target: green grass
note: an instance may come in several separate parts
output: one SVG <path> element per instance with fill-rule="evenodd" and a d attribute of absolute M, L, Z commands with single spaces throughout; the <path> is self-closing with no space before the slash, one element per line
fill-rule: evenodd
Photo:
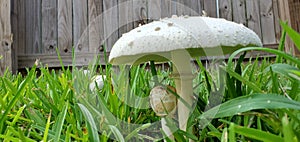
<path fill-rule="evenodd" d="M 174 87 L 174 81 L 170 76 L 172 64 L 168 63 L 171 68 L 156 67 L 156 73 L 154 68 L 149 68 L 148 64 L 130 67 L 125 65 L 116 67 L 109 64 L 99 68 L 93 65 L 88 66 L 90 73 L 84 74 L 83 69 L 63 67 L 61 71 L 55 71 L 42 66 L 38 69 L 35 67 L 28 69 L 26 77 L 20 74 L 14 75 L 6 71 L 0 79 L 0 129 L 0 141 L 121 141 L 160 141 L 163 134 L 161 130 L 152 126 L 158 126 L 160 118 L 149 108 L 149 102 L 147 98 L 151 89 L 156 84 L 170 85 Z M 290 36 L 299 49 L 300 35 L 285 24 L 281 23 L 284 31 L 278 50 L 258 47 L 250 47 L 241 49 L 233 53 L 227 62 L 214 62 L 214 66 L 205 68 L 198 59 L 195 64 L 199 67 L 193 71 L 196 75 L 194 82 L 194 94 L 197 99 L 197 103 L 190 117 L 187 131 L 178 130 L 174 134 L 177 141 L 185 141 L 189 138 L 199 141 L 300 141 L 300 59 L 284 52 L 284 41 L 286 35 Z M 254 50 L 267 52 L 277 55 L 275 59 L 260 59 L 255 57 L 244 63 L 244 55 L 240 56 L 238 60 L 234 60 L 237 55 Z M 89 90 L 89 85 L 92 81 L 92 77 L 97 74 L 105 74 L 106 78 L 103 89 L 98 88 L 94 91 Z M 173 120 L 167 120 L 169 127 L 176 127 Z"/>

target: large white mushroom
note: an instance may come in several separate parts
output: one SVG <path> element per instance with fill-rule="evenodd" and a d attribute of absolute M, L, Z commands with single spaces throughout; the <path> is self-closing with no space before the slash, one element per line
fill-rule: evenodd
<path fill-rule="evenodd" d="M 175 17 L 159 20 L 136 28 L 125 34 L 116 42 L 111 51 L 109 58 L 110 63 L 115 64 L 138 64 L 152 60 L 152 61 L 161 62 L 170 61 L 174 64 L 173 73 L 175 76 L 175 83 L 177 92 L 186 103 L 178 99 L 178 117 L 180 129 L 186 130 L 186 123 L 191 111 L 189 108 L 192 104 L 193 84 L 192 85 L 193 76 L 190 62 L 192 57 L 223 55 L 231 53 L 240 48 L 250 46 L 262 46 L 261 40 L 254 32 L 243 25 L 222 19 L 205 17 Z M 186 106 L 187 103 L 190 106 Z"/>

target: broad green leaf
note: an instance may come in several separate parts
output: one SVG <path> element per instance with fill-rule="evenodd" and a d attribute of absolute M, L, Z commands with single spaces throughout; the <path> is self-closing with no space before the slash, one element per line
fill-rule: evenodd
<path fill-rule="evenodd" d="M 92 115 L 88 109 L 83 105 L 82 104 L 78 104 L 78 105 L 80 108 L 86 120 L 87 124 L 88 131 L 91 137 L 90 136 L 91 141 L 98 142 L 100 141 L 98 136 L 98 132 L 96 126 L 97 126 Z"/>
<path fill-rule="evenodd" d="M 298 142 L 298 140 L 294 133 L 292 126 L 292 125 L 289 121 L 287 116 L 284 116 L 282 119 L 282 124 L 284 137 L 284 141 L 287 142 Z"/>
<path fill-rule="evenodd" d="M 294 30 L 289 26 L 288 25 L 288 24 L 281 21 L 280 23 L 283 28 L 287 33 L 294 43 L 300 52 L 300 34 Z"/>
<path fill-rule="evenodd" d="M 139 131 L 143 130 L 151 126 L 151 124 L 149 123 L 145 124 L 143 124 L 143 125 L 137 128 L 130 133 L 125 137 L 125 141 L 127 141 L 131 139 L 133 137 L 137 135 Z"/>
<path fill-rule="evenodd" d="M 205 112 L 200 116 L 197 118 L 202 119 L 218 118 L 231 116 L 248 111 L 258 109 L 293 109 L 300 110 L 300 102 L 294 101 L 295 100 L 290 100 L 287 98 L 283 96 L 272 94 L 255 94 L 251 95 L 245 96 L 240 97 L 230 100 L 211 109 Z"/>
<path fill-rule="evenodd" d="M 122 134 L 116 126 L 110 125 L 109 126 L 110 130 L 112 131 L 117 141 L 121 142 L 125 142 L 125 140 Z"/>
<path fill-rule="evenodd" d="M 285 53 L 285 52 L 274 49 L 267 48 L 263 47 L 245 47 L 247 48 L 242 48 L 238 50 L 231 54 L 231 55 L 228 60 L 228 63 L 227 68 L 232 68 L 233 62 L 234 57 L 240 53 L 243 52 L 247 51 L 251 51 L 255 50 L 258 51 L 262 51 L 275 54 L 284 58 L 298 65 L 299 67 L 300 65 L 300 60 L 299 58 L 295 58 L 293 55 Z"/>
<path fill-rule="evenodd" d="M 263 131 L 257 129 L 244 127 L 236 125 L 232 123 L 232 124 L 234 128 L 234 132 L 242 135 L 246 137 L 261 141 L 266 142 L 284 142 L 283 138 L 279 136 Z"/>
<path fill-rule="evenodd" d="M 70 103 L 67 102 L 62 110 L 59 114 L 55 124 L 54 130 L 55 132 L 54 141 L 56 141 L 56 142 L 60 140 L 60 138 L 63 126 L 67 112 L 68 108 L 68 104 Z"/>
<path fill-rule="evenodd" d="M 271 67 L 273 72 L 281 74 L 289 78 L 289 79 L 293 79 L 291 80 L 295 79 L 300 81 L 300 76 L 299 74 L 300 70 L 297 68 L 293 66 L 286 64 L 271 64 L 273 65 L 269 65 L 271 66 L 267 68 L 266 67 L 265 72 L 271 71 L 270 70 Z"/>

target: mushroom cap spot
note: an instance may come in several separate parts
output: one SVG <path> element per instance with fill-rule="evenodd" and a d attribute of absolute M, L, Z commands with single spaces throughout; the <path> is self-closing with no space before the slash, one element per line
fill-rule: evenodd
<path fill-rule="evenodd" d="M 174 16 L 174 18 L 163 19 L 159 21 L 155 21 L 136 28 L 132 30 L 120 38 L 114 45 L 110 53 L 109 62 L 113 64 L 137 64 L 151 60 L 160 62 L 164 62 L 171 58 L 171 51 L 180 50 L 185 50 L 190 53 L 191 57 L 210 56 L 214 56 L 230 54 L 239 48 L 251 46 L 262 46 L 262 43 L 257 34 L 243 25 L 222 19 L 218 18 L 202 17 L 196 16 L 187 18 Z M 155 29 L 160 26 L 159 33 Z M 131 41 L 135 44 L 129 47 Z M 172 26 L 171 26 L 167 23 L 172 23 Z"/>

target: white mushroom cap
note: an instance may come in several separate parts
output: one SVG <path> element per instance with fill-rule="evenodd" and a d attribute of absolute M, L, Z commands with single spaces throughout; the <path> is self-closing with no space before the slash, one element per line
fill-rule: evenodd
<path fill-rule="evenodd" d="M 204 56 L 209 52 L 209 56 L 216 55 L 222 55 L 231 53 L 240 48 L 248 46 L 262 46 L 261 40 L 254 32 L 243 25 L 228 21 L 224 19 L 205 17 L 173 17 L 150 23 L 136 28 L 125 34 L 116 42 L 111 51 L 109 59 L 110 63 L 115 64 L 128 64 L 139 63 L 151 60 L 164 62 L 171 56 L 169 52 L 170 51 L 185 49 L 189 52 L 192 57 Z M 222 48 L 221 53 L 218 49 Z"/>
<path fill-rule="evenodd" d="M 96 84 L 97 86 L 100 90 L 103 89 L 104 83 L 105 78 L 106 80 L 106 76 L 104 75 L 97 75 L 93 77 L 92 76 L 92 81 L 89 86 L 90 90 L 93 91 L 96 89 Z"/>

